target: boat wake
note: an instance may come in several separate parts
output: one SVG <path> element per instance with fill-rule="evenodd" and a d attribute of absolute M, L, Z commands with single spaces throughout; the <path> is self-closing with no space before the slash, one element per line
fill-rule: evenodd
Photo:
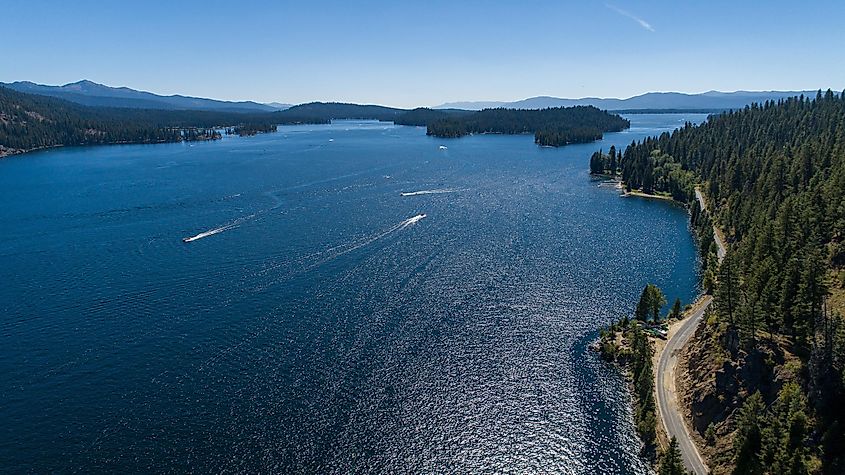
<path fill-rule="evenodd" d="M 260 292 L 287 279 L 310 271 L 342 256 L 367 246 L 392 234 L 414 226 L 428 216 L 425 214 L 418 214 L 377 232 L 298 258 L 292 261 L 286 260 L 269 263 L 255 275 L 260 276 L 279 273 L 280 269 L 282 272 L 265 283 L 257 286 L 254 291 Z M 282 271 L 287 268 L 287 272 Z"/>
<path fill-rule="evenodd" d="M 258 214 L 254 214 L 238 219 L 226 225 L 202 232 L 193 236 L 182 238 L 183 243 L 188 243 L 192 242 L 217 234 L 236 228 L 246 221 L 255 218 Z"/>
<path fill-rule="evenodd" d="M 400 223 L 401 226 L 400 229 L 404 229 L 411 226 L 415 224 L 421 220 L 427 217 L 427 215 L 425 214 L 419 214 L 415 216 L 407 219 Z"/>
<path fill-rule="evenodd" d="M 323 253 L 328 253 L 328 256 L 320 260 L 316 265 L 319 265 L 353 251 L 357 250 L 387 236 L 397 231 L 402 230 L 414 225 L 427 216 L 426 214 L 418 214 L 399 223 L 387 229 L 375 234 L 365 237 L 354 242 L 331 248 Z"/>
<path fill-rule="evenodd" d="M 232 229 L 238 225 L 231 224 L 233 225 L 228 225 L 209 230 L 190 237 L 186 237 L 181 240 L 186 243 L 195 241 L 210 236 L 223 232 L 227 230 Z"/>
<path fill-rule="evenodd" d="M 433 194 L 439 194 L 452 193 L 457 192 L 463 190 L 453 189 L 433 189 L 429 190 L 423 190 L 411 192 L 403 192 L 399 195 L 403 197 L 408 197 L 424 195 Z"/>

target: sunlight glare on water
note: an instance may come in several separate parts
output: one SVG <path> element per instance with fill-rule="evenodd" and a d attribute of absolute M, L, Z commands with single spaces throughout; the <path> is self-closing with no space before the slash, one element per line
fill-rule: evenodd
<path fill-rule="evenodd" d="M 0 160 L 0 254 L 2 261 L 0 295 L 0 420 L 0 459 L 8 471 L 107 471 L 474 473 L 644 473 L 622 376 L 586 348 L 602 326 L 629 311 L 647 281 L 663 287 L 669 298 L 689 302 L 697 293 L 696 256 L 684 209 L 664 202 L 626 198 L 588 175 L 589 155 L 599 148 L 619 147 L 704 116 L 632 115 L 632 130 L 606 136 L 603 142 L 554 149 L 537 147 L 530 136 L 474 136 L 445 142 L 425 136 L 425 129 L 370 123 L 280 127 L 278 133 L 206 143 L 57 149 Z"/>

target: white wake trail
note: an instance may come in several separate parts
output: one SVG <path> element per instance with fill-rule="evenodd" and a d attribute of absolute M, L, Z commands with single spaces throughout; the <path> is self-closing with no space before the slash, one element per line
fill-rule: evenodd
<path fill-rule="evenodd" d="M 236 228 L 244 222 L 256 217 L 257 213 L 236 220 L 226 225 L 202 232 L 193 236 L 182 238 L 183 243 L 189 243 L 195 241 Z"/>
<path fill-rule="evenodd" d="M 401 223 L 400 224 L 400 229 L 402 229 L 406 228 L 415 224 L 421 220 L 427 217 L 427 215 L 425 214 L 420 214 L 405 220 Z"/>
<path fill-rule="evenodd" d="M 337 258 L 373 243 L 391 234 L 415 225 L 428 216 L 424 214 L 418 214 L 373 234 L 365 236 L 353 241 L 340 244 L 309 255 L 304 256 L 291 262 L 277 262 L 261 270 L 258 275 L 265 275 L 290 264 L 290 273 L 272 280 L 258 289 L 263 290 L 277 284 L 287 278 L 310 271 Z"/>
<path fill-rule="evenodd" d="M 426 214 L 418 214 L 386 229 L 380 232 L 351 243 L 334 247 L 322 252 L 325 253 L 330 253 L 330 255 L 316 263 L 313 267 L 324 263 L 368 245 L 389 235 L 397 231 L 402 230 L 414 225 L 427 216 Z"/>
<path fill-rule="evenodd" d="M 210 236 L 220 233 L 238 226 L 234 224 L 224 226 L 220 227 L 200 233 L 190 237 L 183 238 L 183 242 L 187 243 L 195 241 Z"/>
<path fill-rule="evenodd" d="M 432 189 L 430 190 L 423 190 L 411 192 L 404 192 L 400 193 L 400 196 L 405 197 L 433 194 L 439 194 L 452 193 L 457 192 L 462 190 L 454 189 Z"/>

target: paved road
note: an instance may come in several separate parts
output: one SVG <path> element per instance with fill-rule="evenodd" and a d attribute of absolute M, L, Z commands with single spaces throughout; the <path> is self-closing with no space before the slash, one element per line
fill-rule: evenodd
<path fill-rule="evenodd" d="M 714 223 L 713 229 L 714 233 L 714 238 L 716 242 L 717 246 L 717 256 L 720 263 L 725 257 L 727 251 L 726 244 L 721 240 L 720 234 Z M 700 189 L 696 188 L 695 190 L 695 194 L 698 201 L 702 210 L 709 212 L 707 208 L 706 201 Z"/>
<path fill-rule="evenodd" d="M 686 467 L 697 475 L 706 475 L 708 470 L 692 439 L 679 409 L 678 395 L 675 389 L 675 368 L 678 362 L 676 353 L 684 347 L 695 332 L 704 317 L 704 313 L 714 300 L 707 294 L 689 314 L 678 329 L 667 342 L 657 363 L 657 381 L 655 385 L 657 392 L 657 408 L 665 430 L 669 438 L 675 437 Z M 720 262 L 724 259 L 727 248 L 714 224 L 713 233 L 716 240 L 717 250 L 716 254 Z M 707 204 L 701 191 L 696 187 L 695 195 L 702 209 L 707 211 Z"/>
<path fill-rule="evenodd" d="M 668 340 L 664 349 L 660 355 L 657 368 L 656 392 L 658 409 L 666 432 L 670 439 L 673 435 L 677 440 L 678 444 L 685 466 L 697 475 L 706 475 L 708 470 L 691 438 L 679 409 L 679 404 L 675 388 L 675 369 L 677 362 L 676 354 L 687 342 L 696 330 L 712 300 L 711 296 L 705 296 L 696 307 L 682 322 L 680 327 Z"/>

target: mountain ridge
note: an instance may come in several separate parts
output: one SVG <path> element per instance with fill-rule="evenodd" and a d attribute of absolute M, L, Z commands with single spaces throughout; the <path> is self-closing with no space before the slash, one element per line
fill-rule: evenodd
<path fill-rule="evenodd" d="M 270 112 L 283 109 L 284 104 L 262 104 L 252 101 L 226 101 L 181 95 L 162 95 L 133 89 L 126 87 L 111 87 L 84 79 L 79 81 L 58 86 L 44 85 L 28 81 L 17 81 L 9 83 L 0 83 L 0 85 L 19 92 L 59 98 L 82 105 L 91 106 L 142 109 L 183 110 L 202 110 L 224 112 Z"/>
<path fill-rule="evenodd" d="M 531 109 L 555 107 L 570 107 L 578 105 L 591 105 L 604 110 L 671 109 L 736 109 L 741 108 L 753 102 L 761 103 L 767 100 L 775 100 L 802 95 L 815 95 L 816 90 L 780 91 L 741 91 L 725 92 L 712 90 L 696 94 L 676 92 L 649 92 L 624 99 L 591 97 L 573 99 L 548 96 L 537 96 L 515 101 L 473 101 L 449 102 L 433 107 L 433 109 L 454 109 L 479 110 L 485 108 Z"/>
<path fill-rule="evenodd" d="M 816 94 L 817 90 L 775 91 L 751 91 L 741 90 L 730 92 L 711 90 L 701 93 L 663 92 L 650 92 L 623 99 L 617 98 L 588 97 L 573 99 L 545 95 L 531 97 L 515 101 L 471 101 L 447 102 L 431 108 L 435 110 L 452 109 L 475 111 L 491 108 L 524 109 L 537 109 L 591 105 L 600 109 L 612 111 L 665 110 L 678 110 L 716 111 L 742 108 L 754 102 L 762 103 L 768 100 L 777 100 L 800 95 L 811 96 Z M 112 87 L 85 79 L 59 86 L 38 84 L 30 81 L 0 82 L 1 86 L 20 92 L 58 98 L 86 106 L 170 110 L 202 110 L 222 112 L 240 112 L 247 113 L 280 111 L 289 109 L 298 105 L 277 102 L 261 103 L 253 101 L 228 101 L 182 95 L 160 95 L 123 86 Z"/>

